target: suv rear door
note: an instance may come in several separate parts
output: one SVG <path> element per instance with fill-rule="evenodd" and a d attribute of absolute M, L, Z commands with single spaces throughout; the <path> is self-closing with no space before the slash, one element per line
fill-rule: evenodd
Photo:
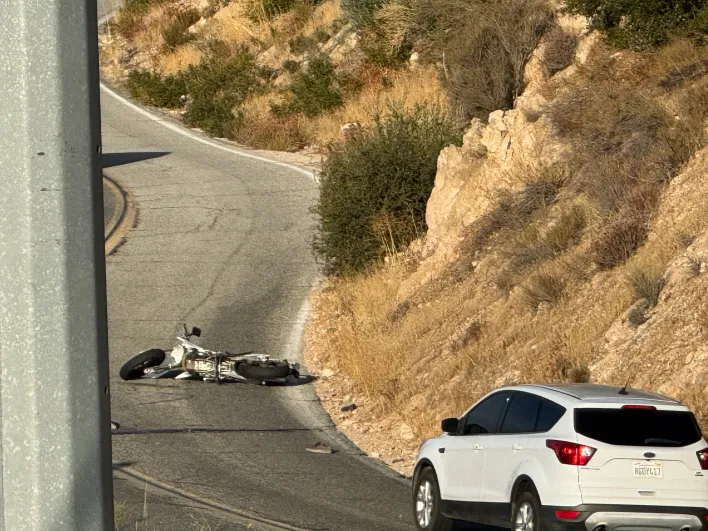
<path fill-rule="evenodd" d="M 486 447 L 484 480 L 481 498 L 490 514 L 486 524 L 508 527 L 511 513 L 511 490 L 518 476 L 518 470 L 524 462 L 547 452 L 544 433 L 550 430 L 565 413 L 565 408 L 540 396 L 520 391 L 512 391 L 512 397 L 502 422 L 499 433 L 489 438 Z M 577 474 L 572 480 L 577 483 Z"/>
<path fill-rule="evenodd" d="M 507 490 L 516 477 L 514 473 L 526 456 L 525 450 L 528 435 L 535 431 L 536 423 L 542 399 L 535 395 L 523 392 L 513 391 L 510 402 L 500 428 L 499 433 L 489 438 L 486 446 L 485 479 L 481 495 L 483 501 L 491 506 L 495 506 L 507 519 L 511 511 L 506 508 L 510 501 Z"/>
<path fill-rule="evenodd" d="M 464 509 L 476 513 L 484 480 L 483 474 L 486 444 L 490 436 L 497 431 L 501 418 L 506 408 L 509 394 L 505 390 L 490 395 L 471 410 L 461 419 L 460 430 L 457 435 L 447 438 L 444 446 L 442 459 L 443 467 L 442 487 L 444 500 L 467 502 Z M 470 516 L 462 514 L 457 517 L 465 518 Z"/>
<path fill-rule="evenodd" d="M 579 484 L 583 501 L 587 504 L 621 504 L 646 505 L 702 506 L 708 498 L 708 479 L 699 462 L 697 452 L 705 449 L 705 444 L 694 416 L 689 410 L 678 408 L 657 408 L 641 406 L 627 406 L 576 408 L 574 421 L 579 443 L 594 447 L 596 451 L 586 467 L 579 467 Z"/>

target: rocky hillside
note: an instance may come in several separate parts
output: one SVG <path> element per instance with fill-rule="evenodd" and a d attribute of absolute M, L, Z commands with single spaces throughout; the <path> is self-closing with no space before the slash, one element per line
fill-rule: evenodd
<path fill-rule="evenodd" d="M 417 105 L 447 107 L 447 101 L 434 67 L 422 65 L 408 53 L 393 56 L 395 47 L 375 50 L 365 46 L 366 30 L 343 11 L 339 0 L 128 0 L 100 37 L 102 76 L 126 89 L 140 103 L 165 109 L 191 127 L 253 147 L 273 150 L 322 152 L 353 128 L 370 125 L 378 115 L 394 104 L 410 110 Z"/>
<path fill-rule="evenodd" d="M 144 104 L 165 108 L 190 126 L 252 146 L 286 151 L 308 150 L 324 153 L 316 250 L 330 276 L 312 300 L 312 318 L 306 333 L 308 366 L 322 375 L 317 384 L 323 403 L 351 439 L 406 474 L 421 439 L 438 433 L 440 418 L 456 415 L 495 387 L 510 383 L 567 381 L 629 384 L 670 394 L 693 405 L 703 423 L 708 425 L 708 178 L 708 46 L 708 3 L 699 1 L 660 11 L 641 1 L 595 0 L 411 0 L 129 0 L 102 37 L 102 72 Z"/>
<path fill-rule="evenodd" d="M 707 50 L 683 38 L 651 53 L 613 49 L 579 17 L 560 17 L 562 28 L 579 42 L 571 66 L 552 72 L 546 55 L 556 53 L 559 42 L 547 34 L 525 69 L 526 88 L 511 110 L 492 112 L 485 121 L 473 119 L 461 147 L 447 147 L 439 157 L 435 186 L 426 208 L 427 234 L 371 272 L 329 280 L 313 300 L 313 318 L 307 331 L 307 360 L 323 377 L 318 384 L 324 403 L 345 432 L 364 449 L 407 474 L 420 439 L 438 434 L 440 419 L 459 414 L 481 396 L 500 385 L 533 382 L 593 382 L 637 386 L 679 398 L 694 407 L 704 425 L 708 424 L 708 159 L 705 105 L 708 101 Z M 352 401 L 358 408 L 345 412 L 340 409 Z"/>

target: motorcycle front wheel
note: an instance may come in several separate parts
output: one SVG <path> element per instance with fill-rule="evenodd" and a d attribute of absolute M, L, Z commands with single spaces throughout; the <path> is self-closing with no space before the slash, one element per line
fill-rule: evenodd
<path fill-rule="evenodd" d="M 144 374 L 145 369 L 159 365 L 164 362 L 166 355 L 165 351 L 161 349 L 151 349 L 140 353 L 135 356 L 123 365 L 119 373 L 120 377 L 124 380 L 132 380 L 141 378 Z"/>
<path fill-rule="evenodd" d="M 249 380 L 262 381 L 273 380 L 287 378 L 291 373 L 290 365 L 284 361 L 268 361 L 268 362 L 256 364 L 251 364 L 247 362 L 243 362 L 237 365 L 236 372 L 241 376 Z"/>

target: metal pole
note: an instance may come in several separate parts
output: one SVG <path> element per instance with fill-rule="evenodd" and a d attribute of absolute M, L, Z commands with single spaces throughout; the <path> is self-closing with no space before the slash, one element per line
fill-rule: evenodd
<path fill-rule="evenodd" d="M 7 531 L 112 530 L 113 526 L 105 277 L 103 238 L 96 2 L 92 0 L 0 0 L 0 372 L 0 529 Z"/>

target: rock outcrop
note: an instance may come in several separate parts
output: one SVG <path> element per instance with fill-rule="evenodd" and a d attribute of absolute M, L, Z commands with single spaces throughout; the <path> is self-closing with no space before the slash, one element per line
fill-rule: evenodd
<path fill-rule="evenodd" d="M 506 111 L 499 110 L 491 113 L 487 125 L 476 118 L 466 132 L 462 147 L 451 146 L 442 151 L 439 158 L 435 186 L 427 206 L 426 219 L 428 231 L 422 246 L 423 261 L 418 269 L 401 288 L 398 299 L 405 300 L 428 282 L 438 277 L 446 266 L 457 259 L 458 245 L 464 230 L 488 211 L 496 191 L 520 187 L 545 167 L 549 167 L 561 160 L 567 148 L 555 139 L 543 110 L 549 102 L 545 94 L 553 90 L 552 82 L 542 65 L 540 57 L 543 51 L 542 46 L 528 64 L 526 70 L 526 90 L 518 99 L 514 109 Z M 562 17 L 561 22 L 565 30 L 581 37 L 586 30 L 584 18 L 579 17 Z M 591 37 L 582 39 L 578 50 L 576 62 L 581 65 L 598 39 Z M 557 78 L 572 75 L 576 66 L 571 66 Z"/>

